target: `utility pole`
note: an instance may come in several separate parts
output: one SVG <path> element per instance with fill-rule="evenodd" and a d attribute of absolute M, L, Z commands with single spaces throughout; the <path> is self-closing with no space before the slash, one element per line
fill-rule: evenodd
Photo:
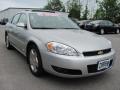
<path fill-rule="evenodd" d="M 80 0 L 78 0 L 79 6 L 79 16 L 82 16 L 81 15 L 80 11 L 81 7 Z M 81 17 L 79 17 L 79 18 L 80 18 Z"/>

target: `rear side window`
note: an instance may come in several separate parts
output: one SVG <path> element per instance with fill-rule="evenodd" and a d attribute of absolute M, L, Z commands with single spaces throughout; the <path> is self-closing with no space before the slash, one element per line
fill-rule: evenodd
<path fill-rule="evenodd" d="M 108 20 L 108 25 L 111 26 L 113 26 L 113 23 L 109 21 Z"/>
<path fill-rule="evenodd" d="M 18 21 L 20 17 L 20 14 L 18 14 L 14 16 L 12 20 L 12 24 L 17 24 Z"/>

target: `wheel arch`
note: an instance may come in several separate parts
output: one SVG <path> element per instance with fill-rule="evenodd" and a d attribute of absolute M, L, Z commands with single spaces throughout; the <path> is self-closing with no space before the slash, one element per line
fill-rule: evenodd
<path fill-rule="evenodd" d="M 27 57 L 27 53 L 28 51 L 30 46 L 33 45 L 37 46 L 38 47 L 36 43 L 35 42 L 31 40 L 31 41 L 28 42 L 26 48 L 26 55 Z"/>
<path fill-rule="evenodd" d="M 27 44 L 26 49 L 26 53 L 27 61 L 28 63 L 28 52 L 31 45 L 35 45 L 38 49 L 41 57 L 41 55 L 40 50 L 38 44 L 36 43 L 32 40 L 30 40 Z"/>
<path fill-rule="evenodd" d="M 40 63 L 39 63 L 41 66 L 41 71 L 39 72 L 44 73 L 43 63 L 40 51 L 38 44 L 39 43 L 35 43 L 34 41 L 29 41 L 26 48 L 26 51 L 27 63 L 30 65 L 28 54 L 30 53 L 28 53 L 30 49 L 28 48 L 32 48 L 29 46 L 34 45 L 33 47 L 36 47 L 38 53 L 39 53 L 38 57 L 39 55 Z M 35 74 L 32 72 L 35 76 L 39 76 L 39 74 Z"/>

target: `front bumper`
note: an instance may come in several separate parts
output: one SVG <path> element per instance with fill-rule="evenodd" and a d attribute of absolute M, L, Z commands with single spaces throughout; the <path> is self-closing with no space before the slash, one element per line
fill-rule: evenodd
<path fill-rule="evenodd" d="M 52 53 L 48 52 L 43 54 L 42 56 L 43 62 L 43 68 L 48 72 L 57 76 L 71 78 L 84 77 L 94 75 L 96 75 L 104 72 L 111 68 L 114 62 L 115 58 L 115 51 L 113 50 L 111 50 L 111 52 L 107 54 L 96 56 L 85 57 L 83 56 L 69 56 L 59 55 Z M 103 60 L 111 60 L 111 61 L 110 65 L 111 64 L 109 68 L 99 71 L 97 71 L 98 62 Z M 61 69 L 61 72 L 57 71 L 57 70 L 58 69 L 58 70 Z M 54 68 L 58 68 L 56 69 Z"/>

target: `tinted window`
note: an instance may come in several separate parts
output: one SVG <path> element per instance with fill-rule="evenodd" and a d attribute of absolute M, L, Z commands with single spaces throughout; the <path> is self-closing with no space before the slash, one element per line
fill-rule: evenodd
<path fill-rule="evenodd" d="M 106 24 L 106 23 L 102 21 L 103 22 L 100 22 L 101 27 L 102 26 L 105 26 Z"/>
<path fill-rule="evenodd" d="M 22 14 L 19 20 L 19 23 L 22 23 L 27 24 L 27 16 L 24 14 Z"/>
<path fill-rule="evenodd" d="M 111 26 L 113 26 L 113 23 L 109 21 L 108 20 L 108 25 Z"/>
<path fill-rule="evenodd" d="M 108 22 L 106 21 L 101 21 L 100 24 L 102 26 L 108 26 Z"/>
<path fill-rule="evenodd" d="M 103 21 L 103 24 L 106 26 L 108 26 L 108 22 L 107 21 Z"/>
<path fill-rule="evenodd" d="M 18 20 L 19 20 L 20 14 L 18 14 L 14 16 L 12 22 L 12 24 L 17 24 Z"/>
<path fill-rule="evenodd" d="M 55 13 L 51 13 L 41 12 L 39 13 L 30 13 L 30 19 L 31 27 L 35 29 L 40 29 L 38 28 L 47 29 L 79 29 L 79 27 L 71 20 L 67 17 L 60 14 Z"/>

